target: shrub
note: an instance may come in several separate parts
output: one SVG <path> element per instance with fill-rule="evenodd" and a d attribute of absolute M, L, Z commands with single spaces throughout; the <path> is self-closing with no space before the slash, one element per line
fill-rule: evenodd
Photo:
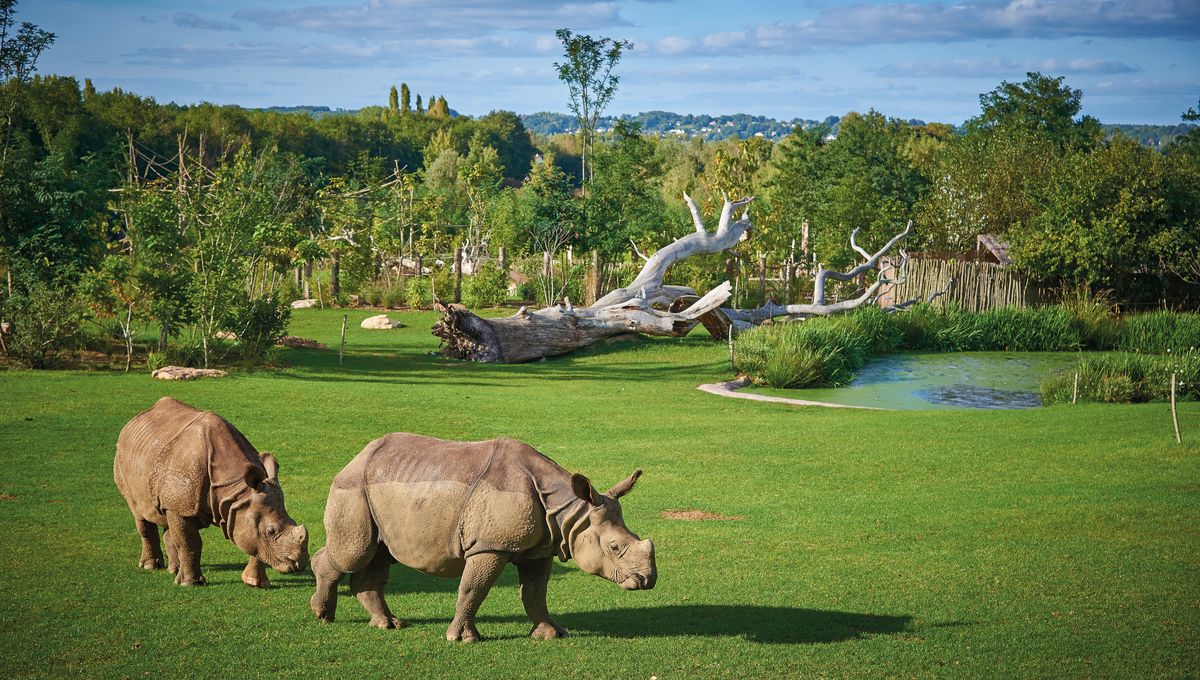
<path fill-rule="evenodd" d="M 261 298 L 250 300 L 243 295 L 234 309 L 228 322 L 229 327 L 237 334 L 237 342 L 241 358 L 245 361 L 253 363 L 262 360 L 273 346 L 286 332 L 291 312 L 290 306 L 285 300 L 277 298 Z"/>
<path fill-rule="evenodd" d="M 175 344 L 168 345 L 165 355 L 166 365 L 172 365 L 190 367 L 204 367 L 204 347 L 202 339 L 195 334 Z"/>
<path fill-rule="evenodd" d="M 371 306 L 378 306 L 384 303 L 385 287 L 375 282 L 362 286 L 359 290 L 359 296 L 364 303 Z"/>
<path fill-rule="evenodd" d="M 850 316 L 829 318 L 815 318 L 802 322 L 764 325 L 739 335 L 735 347 L 735 367 L 758 384 L 789 388 L 841 385 L 852 381 L 857 370 L 865 363 L 867 356 L 867 338 Z"/>
<path fill-rule="evenodd" d="M 1079 375 L 1079 400 L 1118 403 L 1142 402 L 1169 398 L 1171 374 L 1176 373 L 1178 399 L 1200 399 L 1200 351 L 1188 351 L 1180 354 L 1149 354 L 1122 352 L 1084 356 L 1075 367 L 1051 376 L 1042 382 L 1041 389 L 1043 403 L 1071 402 L 1075 374 Z"/>
<path fill-rule="evenodd" d="M 399 278 L 391 285 L 384 288 L 382 294 L 380 304 L 386 307 L 391 308 L 399 307 L 404 305 L 407 298 L 408 290 L 408 283 L 404 278 Z"/>
<path fill-rule="evenodd" d="M 409 280 L 406 285 L 404 297 L 404 305 L 412 309 L 420 309 L 431 297 L 429 294 L 429 283 L 427 279 L 423 277 L 417 277 Z"/>
<path fill-rule="evenodd" d="M 1071 316 L 1072 324 L 1079 336 L 1081 344 L 1084 348 L 1094 350 L 1108 350 L 1114 347 L 1120 334 L 1121 324 L 1115 315 L 1116 309 L 1107 293 L 1093 294 L 1088 287 L 1084 285 L 1067 291 L 1063 294 L 1060 304 Z"/>
<path fill-rule="evenodd" d="M 4 302 L 3 317 L 14 324 L 14 333 L 6 340 L 9 356 L 31 368 L 47 368 L 64 363 L 74 349 L 83 319 L 83 306 L 72 288 L 55 286 L 36 280 L 27 283 Z"/>
<path fill-rule="evenodd" d="M 1200 347 L 1200 314 L 1163 311 L 1156 311 L 1125 317 L 1119 340 L 1116 344 L 1118 349 L 1135 352 L 1163 353 L 1169 350 L 1177 353 Z"/>
<path fill-rule="evenodd" d="M 464 277 L 462 296 L 463 302 L 466 306 L 474 308 L 500 306 L 507 298 L 507 273 L 502 271 L 489 261 L 482 269 L 474 275 L 469 277 Z"/>

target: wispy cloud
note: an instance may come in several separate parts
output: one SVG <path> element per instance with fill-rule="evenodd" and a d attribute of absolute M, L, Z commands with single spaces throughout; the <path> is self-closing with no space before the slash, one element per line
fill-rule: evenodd
<path fill-rule="evenodd" d="M 816 48 L 842 47 L 919 42 L 936 43 L 1010 39 L 1051 39 L 1072 37 L 1200 39 L 1200 4 L 1192 0 L 969 0 L 959 3 L 861 4 L 823 8 L 815 18 L 794 22 L 765 23 L 734 31 L 712 33 L 698 37 L 671 37 L 660 39 L 654 46 L 659 53 L 672 55 L 765 52 L 802 52 Z"/>
<path fill-rule="evenodd" d="M 513 31 L 551 31 L 564 26 L 584 30 L 629 24 L 621 17 L 619 2 L 572 2 L 560 0 L 531 0 L 520 2 L 509 0 L 468 0 L 464 2 L 447 2 L 443 0 L 372 0 L 365 5 L 323 5 L 284 10 L 266 9 L 249 9 L 236 12 L 235 18 L 251 22 L 265 28 L 289 28 L 341 35 L 442 36 Z"/>
<path fill-rule="evenodd" d="M 1135 73 L 1143 69 L 1118 61 L 1087 59 L 1016 60 L 1004 58 L 989 59 L 966 59 L 904 62 L 887 64 L 876 70 L 876 75 L 895 78 L 942 77 L 965 78 L 987 78 L 1019 76 L 1032 71 L 1037 71 L 1052 74 L 1076 74 L 1109 75 Z"/>
<path fill-rule="evenodd" d="M 243 66 L 299 67 L 321 69 L 388 67 L 450 56 L 469 56 L 528 54 L 534 51 L 533 42 L 517 43 L 506 37 L 484 36 L 473 38 L 426 38 L 407 40 L 388 40 L 372 42 L 308 43 L 300 44 L 263 41 L 244 41 L 228 43 L 190 43 L 179 45 L 143 47 L 121 55 L 131 64 L 167 66 L 189 69 Z"/>
<path fill-rule="evenodd" d="M 240 31 L 241 27 L 231 22 L 221 21 L 205 18 L 190 12 L 180 12 L 173 15 L 172 20 L 175 25 L 180 27 L 205 30 L 228 31 Z"/>

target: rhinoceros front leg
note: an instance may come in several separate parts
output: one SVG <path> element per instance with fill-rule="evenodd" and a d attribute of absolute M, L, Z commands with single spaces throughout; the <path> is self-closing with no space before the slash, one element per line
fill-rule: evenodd
<path fill-rule="evenodd" d="M 481 604 L 501 573 L 507 561 L 507 557 L 494 553 L 480 553 L 467 558 L 458 593 L 455 616 L 446 633 L 447 640 L 467 642 L 475 642 L 481 639 L 475 625 L 475 618 Z"/>
<path fill-rule="evenodd" d="M 139 567 L 148 570 L 160 569 L 164 567 L 163 555 L 160 542 L 158 525 L 138 517 L 136 521 L 136 527 L 142 543 L 139 561 Z"/>
<path fill-rule="evenodd" d="M 517 563 L 520 585 L 520 594 L 526 612 L 534 625 L 531 631 L 531 637 L 539 639 L 553 639 L 567 636 L 567 631 L 550 617 L 547 606 L 547 587 L 551 571 L 552 557 L 541 560 Z"/>
<path fill-rule="evenodd" d="M 199 524 L 196 518 L 184 517 L 172 511 L 167 511 L 168 531 L 171 538 L 175 543 L 173 552 L 178 559 L 178 571 L 176 575 L 176 583 L 183 586 L 204 585 L 206 582 L 200 570 L 201 548 L 202 544 L 199 532 Z"/>
<path fill-rule="evenodd" d="M 251 556 L 248 561 L 248 563 L 241 576 L 242 581 L 250 587 L 267 589 L 271 586 L 266 571 L 266 565 L 255 557 Z"/>
<path fill-rule="evenodd" d="M 316 582 L 316 589 L 310 600 L 310 607 L 321 622 L 329 623 L 334 620 L 337 601 L 337 587 L 343 573 L 333 563 L 329 556 L 327 545 L 316 552 L 313 556 L 310 563 Z"/>
<path fill-rule="evenodd" d="M 393 561 L 387 547 L 380 547 L 376 552 L 369 564 L 363 570 L 350 574 L 350 588 L 362 606 L 371 616 L 369 626 L 384 629 L 394 629 L 406 627 L 407 623 L 393 615 L 388 606 L 384 597 L 384 593 L 389 576 L 390 566 Z"/>

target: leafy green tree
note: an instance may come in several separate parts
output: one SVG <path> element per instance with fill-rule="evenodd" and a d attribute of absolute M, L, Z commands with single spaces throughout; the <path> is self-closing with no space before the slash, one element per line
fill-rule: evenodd
<path fill-rule="evenodd" d="M 1065 85 L 1063 77 L 1051 77 L 1035 72 L 1030 72 L 1023 83 L 1002 82 L 1000 86 L 990 92 L 980 95 L 981 114 L 967 122 L 968 131 L 1019 130 L 1045 137 L 1058 148 L 1090 146 L 1099 140 L 1101 131 L 1098 121 L 1089 116 L 1076 119 L 1081 109 L 1082 93 Z"/>
<path fill-rule="evenodd" d="M 1161 278 L 1144 275 L 1157 270 L 1164 245 L 1161 235 L 1170 227 L 1166 191 L 1166 167 L 1160 155 L 1120 135 L 1092 150 L 1072 150 L 1055 163 L 1043 186 L 1037 188 L 1039 210 L 1024 228 L 1010 233 L 1015 265 L 1047 283 L 1090 285 L 1094 290 L 1112 290 L 1120 299 L 1153 298 L 1160 292 Z"/>
<path fill-rule="evenodd" d="M 411 112 L 411 95 L 409 87 L 407 84 L 402 82 L 400 89 L 400 100 L 399 104 L 401 113 L 407 114 Z"/>
<path fill-rule="evenodd" d="M 569 107 L 576 117 L 581 139 L 582 163 L 581 183 L 586 187 L 589 179 L 588 157 L 592 147 L 599 119 L 615 94 L 620 78 L 612 71 L 621 58 L 623 51 L 632 49 L 633 44 L 625 40 L 614 40 L 605 37 L 597 39 L 585 34 L 576 35 L 564 27 L 556 32 L 556 37 L 561 41 L 564 51 L 564 61 L 554 63 L 560 80 L 569 87 Z"/>
<path fill-rule="evenodd" d="M 584 201 L 588 217 L 583 230 L 581 246 L 598 250 L 609 260 L 629 250 L 631 240 L 642 243 L 659 241 L 666 226 L 665 207 L 660 190 L 663 169 L 652 142 L 643 136 L 637 124 L 618 121 L 609 142 L 598 146 L 593 158 L 594 175 L 590 192 Z"/>
<path fill-rule="evenodd" d="M 428 115 L 437 118 L 450 118 L 450 112 L 448 104 L 444 96 L 431 98 L 428 110 Z"/>
<path fill-rule="evenodd" d="M 399 99 L 399 95 L 396 87 L 392 84 L 389 94 L 389 98 L 388 109 L 390 114 L 394 114 L 399 113 L 400 108 Z"/>

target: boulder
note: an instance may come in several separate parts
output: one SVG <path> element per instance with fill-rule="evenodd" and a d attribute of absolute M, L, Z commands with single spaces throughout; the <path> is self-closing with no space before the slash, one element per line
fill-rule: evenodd
<path fill-rule="evenodd" d="M 224 377 L 228 375 L 226 371 L 215 369 L 206 369 L 175 366 L 166 366 L 152 372 L 152 377 L 156 379 L 165 380 L 191 380 L 204 377 Z"/>
<path fill-rule="evenodd" d="M 230 331 L 218 331 L 215 335 L 216 339 L 228 340 L 233 341 L 238 339 L 237 333 Z"/>
<path fill-rule="evenodd" d="M 387 314 L 380 314 L 363 320 L 360 325 L 363 329 L 387 329 L 402 328 L 406 326 L 403 323 L 390 319 Z"/>
<path fill-rule="evenodd" d="M 291 308 L 296 309 L 303 309 L 315 307 L 318 305 L 318 300 L 309 298 L 310 299 L 304 299 L 293 301 L 291 304 Z"/>

